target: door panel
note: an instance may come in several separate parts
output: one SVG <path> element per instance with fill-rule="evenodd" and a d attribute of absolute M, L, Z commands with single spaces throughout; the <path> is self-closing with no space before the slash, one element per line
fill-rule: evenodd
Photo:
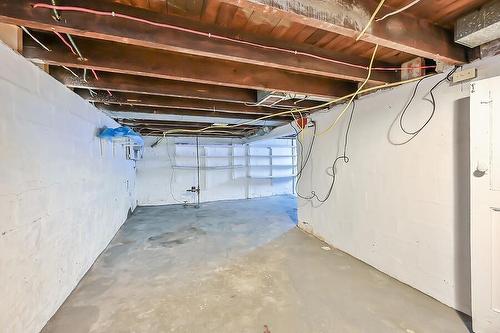
<path fill-rule="evenodd" d="M 470 110 L 471 152 L 471 251 L 472 305 L 473 328 L 475 333 L 500 333 L 500 107 L 500 77 L 475 82 L 471 84 L 471 106 Z"/>
<path fill-rule="evenodd" d="M 492 282 L 492 308 L 495 312 L 500 313 L 500 207 L 491 210 L 491 227 L 492 261 L 492 274 L 491 278 Z"/>
<path fill-rule="evenodd" d="M 491 159 L 490 165 L 491 175 L 490 182 L 491 180 L 491 189 L 496 190 L 500 190 L 500 112 L 495 112 L 498 108 L 499 103 L 498 96 L 489 96 L 490 100 L 488 101 L 483 101 L 491 104 L 490 112 L 491 126 L 490 134 L 491 138 L 491 149 L 490 153 Z"/>

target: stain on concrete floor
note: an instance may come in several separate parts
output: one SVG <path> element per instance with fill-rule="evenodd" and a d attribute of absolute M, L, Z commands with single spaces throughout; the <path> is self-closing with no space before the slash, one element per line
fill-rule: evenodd
<path fill-rule="evenodd" d="M 321 248 L 326 245 L 296 228 L 295 198 L 286 196 L 259 199 L 206 203 L 199 210 L 178 206 L 140 207 L 127 221 L 75 290 L 44 329 L 43 333 L 76 332 L 239 332 L 264 332 L 267 326 L 270 333 L 375 332 L 468 332 L 459 315 L 452 309 L 333 248 L 329 252 Z"/>

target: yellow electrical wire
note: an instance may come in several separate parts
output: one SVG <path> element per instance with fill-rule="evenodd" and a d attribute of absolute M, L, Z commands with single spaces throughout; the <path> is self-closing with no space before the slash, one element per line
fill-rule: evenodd
<path fill-rule="evenodd" d="M 334 128 L 340 119 L 345 113 L 348 109 L 352 103 L 353 101 L 369 80 L 371 76 L 373 65 L 375 58 L 379 46 L 380 45 L 376 44 L 370 61 L 369 67 L 368 74 L 366 78 L 349 100 L 349 101 L 345 107 L 333 123 L 325 130 L 315 135 L 317 136 L 321 136 L 328 132 L 333 128 Z"/>
<path fill-rule="evenodd" d="M 406 5 L 399 9 L 389 13 L 382 17 L 376 20 L 378 22 L 383 20 L 389 17 L 400 13 L 412 7 L 421 1 L 422 0 L 414 0 L 414 1 Z"/>
<path fill-rule="evenodd" d="M 335 103 L 340 102 L 358 94 L 371 92 L 376 90 L 398 86 L 403 84 L 415 82 L 427 77 L 432 76 L 436 74 L 429 74 L 423 76 L 402 81 L 384 84 L 372 87 L 353 93 L 343 96 L 313 107 L 301 108 L 300 111 L 303 112 L 312 111 L 325 108 Z M 282 115 L 293 114 L 294 112 L 298 112 L 297 108 L 296 110 L 288 110 L 281 112 L 265 116 L 252 120 L 232 125 L 212 125 L 202 129 L 196 130 L 179 129 L 175 129 L 164 132 L 164 136 L 173 133 L 195 133 L 204 132 L 211 129 L 218 128 L 235 128 L 240 126 L 253 124 L 257 122 Z"/>
<path fill-rule="evenodd" d="M 164 137 L 170 134 L 177 133 L 192 133 L 190 132 L 197 133 L 210 133 L 214 134 L 218 133 L 219 134 L 223 133 L 228 134 L 243 134 L 243 132 L 238 132 L 219 130 L 210 130 L 209 127 L 201 129 L 197 130 L 193 130 L 177 129 L 166 131 L 163 133 Z"/>
<path fill-rule="evenodd" d="M 373 13 L 370 19 L 364 28 L 358 36 L 357 35 L 356 41 L 359 41 L 371 25 L 375 19 L 376 16 L 382 7 L 385 1 L 386 0 L 381 0 L 375 11 Z"/>

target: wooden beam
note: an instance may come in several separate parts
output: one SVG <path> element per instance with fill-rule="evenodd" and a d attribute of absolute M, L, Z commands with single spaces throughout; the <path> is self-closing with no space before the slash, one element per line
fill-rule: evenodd
<path fill-rule="evenodd" d="M 34 61 L 46 62 L 52 65 L 63 65 L 71 67 L 92 69 L 103 71 L 185 81 L 245 88 L 280 91 L 330 97 L 339 97 L 353 92 L 357 89 L 355 83 L 298 73 L 294 73 L 279 69 L 186 55 L 116 43 L 93 40 L 74 38 L 86 61 L 81 61 L 62 45 L 61 41 L 50 35 L 40 36 L 38 37 L 51 49 L 51 53 L 43 49 L 30 40 L 26 41 L 25 48 L 23 53 L 25 57 Z"/>
<path fill-rule="evenodd" d="M 372 14 L 380 1 L 374 0 L 238 0 L 235 4 L 234 0 L 220 0 L 259 12 L 266 12 L 271 14 L 284 16 L 289 20 L 317 28 L 333 32 L 350 37 L 355 38 L 367 24 Z M 418 18 L 406 13 L 401 13 L 379 22 L 374 22 L 363 36 L 362 40 L 408 53 L 453 64 L 460 64 L 466 61 L 466 49 L 454 43 L 452 33 L 439 27 L 424 19 Z M 395 8 L 384 6 L 379 17 Z M 429 4 L 429 10 L 432 10 L 432 4 Z"/>
<path fill-rule="evenodd" d="M 246 135 L 244 134 L 240 134 L 236 133 L 232 134 L 224 133 L 216 133 L 204 132 L 206 133 L 201 132 L 199 133 L 194 134 L 185 133 L 181 133 L 167 134 L 167 136 L 174 137 L 216 137 L 221 138 L 219 137 L 228 138 L 242 138 Z M 161 131 L 155 130 L 148 130 L 146 129 L 142 130 L 140 129 L 136 131 L 143 136 L 163 137 L 164 135 L 165 134 Z"/>
<path fill-rule="evenodd" d="M 174 129 L 182 129 L 197 130 L 206 128 L 211 126 L 212 124 L 209 123 L 205 124 L 192 125 L 188 124 L 177 124 L 173 123 L 168 125 L 143 124 L 129 123 L 120 123 L 123 125 L 128 126 L 134 128 L 148 129 L 153 130 L 166 131 Z M 252 130 L 248 128 L 237 128 L 237 131 Z M 228 126 L 227 130 L 236 130 L 229 127 Z M 216 128 L 219 129 L 224 130 L 224 128 Z"/>
<path fill-rule="evenodd" d="M 114 12 L 172 26 L 177 26 L 207 33 L 202 35 L 170 28 L 153 26 L 112 16 L 97 16 L 92 14 L 67 11 L 62 11 L 63 19 L 59 21 L 53 20 L 49 9 L 33 8 L 31 0 L 12 0 L 0 3 L 0 20 L 11 23 L 49 31 L 53 30 L 76 35 L 110 41 L 115 41 L 137 46 L 159 49 L 187 54 L 269 67 L 308 74 L 355 81 L 363 81 L 367 75 L 367 70 L 325 60 L 269 48 L 264 48 L 224 39 L 217 39 L 208 35 L 225 35 L 230 38 L 241 39 L 259 44 L 266 44 L 291 50 L 312 53 L 317 56 L 367 66 L 367 60 L 303 45 L 278 44 L 273 42 L 239 34 L 235 36 L 227 36 L 227 32 L 213 26 L 208 26 L 176 17 L 162 15 L 134 7 L 94 0 L 72 0 L 60 1 L 65 5 L 89 8 L 108 13 Z M 373 72 L 372 80 L 379 83 L 396 81 L 398 76 L 390 72 Z"/>
<path fill-rule="evenodd" d="M 190 99 L 166 96 L 153 95 L 115 92 L 110 95 L 106 92 L 98 91 L 95 95 L 88 90 L 82 89 L 76 89 L 75 92 L 83 98 L 91 102 L 111 104 L 144 106 L 158 108 L 176 108 L 188 110 L 196 110 L 215 111 L 227 113 L 233 113 L 267 115 L 277 113 L 283 110 L 273 108 L 256 106 L 248 106 L 244 104 L 221 101 L 215 101 L 196 99 Z"/>
<path fill-rule="evenodd" d="M 140 120 L 118 119 L 117 122 L 124 126 L 128 126 L 132 128 L 137 132 L 142 134 L 151 133 L 156 133 L 156 135 L 163 135 L 163 133 L 174 130 L 187 130 L 189 131 L 205 129 L 213 125 L 213 122 L 194 122 L 162 121 Z M 191 135 L 210 135 L 209 131 L 222 131 L 228 135 L 245 135 L 262 127 L 263 126 L 259 126 L 243 125 L 245 126 L 231 127 L 219 127 L 208 130 L 205 132 L 192 133 Z M 177 132 L 174 134 L 178 134 L 182 132 Z"/>
<path fill-rule="evenodd" d="M 107 90 L 115 92 L 134 93 L 187 98 L 234 102 L 236 103 L 253 104 L 257 102 L 257 95 L 255 90 L 228 87 L 162 79 L 155 78 L 104 72 L 99 73 L 99 80 L 96 80 L 93 75 L 88 74 L 85 82 L 82 71 L 75 69 L 71 69 L 79 76 L 75 77 L 72 73 L 58 66 L 52 66 L 50 74 L 63 84 L 71 88 L 75 88 L 99 90 Z M 316 106 L 322 103 L 317 101 L 292 99 L 278 103 L 279 106 L 300 107 L 309 107 Z"/>
<path fill-rule="evenodd" d="M 210 126 L 214 123 L 200 122 L 189 122 L 167 121 L 151 121 L 122 119 L 117 121 L 119 123 L 126 126 L 135 127 L 147 128 L 152 129 L 159 129 L 163 130 L 179 128 L 198 128 L 196 129 L 205 128 Z M 261 128 L 263 126 L 253 126 L 245 125 L 243 126 L 233 127 L 229 127 L 226 129 L 243 130 L 252 130 Z M 222 126 L 220 129 L 224 129 Z"/>
<path fill-rule="evenodd" d="M 189 123 L 171 122 L 167 124 L 161 124 L 141 123 L 133 122 L 119 121 L 120 125 L 128 126 L 135 129 L 145 129 L 157 131 L 167 131 L 175 129 L 179 129 L 196 130 L 204 129 L 213 125 L 213 123 Z M 217 127 L 218 130 L 233 131 L 233 132 L 250 131 L 258 130 L 261 126 L 247 127 L 242 126 L 240 127 L 228 127 L 227 128 L 223 127 Z"/>
<path fill-rule="evenodd" d="M 20 27 L 10 24 L 0 23 L 0 41 L 2 41 L 9 47 L 15 51 L 21 54 L 23 47 L 23 33 Z"/>
<path fill-rule="evenodd" d="M 155 108 L 139 106 L 121 105 L 107 105 L 96 102 L 95 106 L 102 111 L 130 113 L 141 113 L 163 115 L 171 115 L 188 116 L 203 117 L 226 118 L 230 119 L 253 120 L 260 118 L 262 115 L 253 114 L 231 113 L 227 113 L 215 111 L 186 110 L 175 108 Z M 268 120 L 288 122 L 294 119 L 290 116 L 277 116 L 268 119 Z"/>
<path fill-rule="evenodd" d="M 179 132 L 176 130 L 188 130 L 184 133 L 188 133 L 191 131 L 198 131 L 206 127 L 186 127 L 182 126 L 176 127 L 167 127 L 161 128 L 163 127 L 139 126 L 130 126 L 137 132 L 142 133 L 146 133 L 149 131 L 156 133 L 160 132 L 161 134 L 156 135 L 163 135 L 163 133 L 171 131 L 172 136 L 183 132 Z M 199 136 L 202 132 L 207 132 L 206 135 L 210 135 L 209 131 L 223 131 L 227 134 L 232 135 L 241 135 L 241 136 L 245 135 L 249 132 L 255 131 L 257 130 L 239 129 L 240 130 L 230 129 L 218 128 L 216 129 L 200 132 L 191 133 L 191 135 Z"/>
<path fill-rule="evenodd" d="M 240 138 L 252 133 L 257 130 L 251 129 L 253 130 L 243 129 L 243 130 L 235 128 L 233 129 L 227 128 L 229 129 L 220 128 L 207 131 L 191 133 L 187 132 L 175 132 L 168 134 L 164 132 L 175 129 L 199 130 L 205 127 L 198 127 L 184 128 L 180 127 L 164 128 L 156 128 L 136 126 L 132 128 L 140 134 L 144 136 L 158 136 L 163 137 L 165 133 L 168 136 L 173 136 L 177 137 L 186 136 L 194 137 L 192 136 L 207 137 L 235 137 Z M 215 131 L 217 133 L 212 133 Z"/>
<path fill-rule="evenodd" d="M 96 90 L 107 90 L 128 93 L 136 93 L 177 97 L 190 98 L 194 98 L 219 101 L 230 101 L 244 103 L 256 103 L 256 92 L 253 90 L 196 83 L 161 79 L 156 78 L 112 73 L 106 72 L 100 72 L 98 81 L 90 72 L 84 82 L 82 72 L 74 68 L 74 72 L 81 76 L 76 77 L 68 71 L 60 67 L 54 66 L 51 70 L 50 74 L 63 84 L 71 88 L 88 88 Z"/>
<path fill-rule="evenodd" d="M 156 135 L 163 136 L 163 132 L 168 135 L 171 130 L 170 135 L 177 136 L 181 133 L 186 135 L 199 136 L 214 136 L 219 134 L 212 133 L 210 132 L 216 131 L 219 133 L 226 135 L 238 136 L 242 137 L 258 130 L 252 130 L 234 130 L 236 129 L 228 130 L 224 130 L 223 128 L 219 128 L 211 130 L 203 131 L 198 131 L 204 128 L 202 127 L 187 127 L 189 128 L 181 127 L 176 127 L 160 128 L 145 126 L 138 126 L 136 127 L 132 127 L 135 131 L 141 133 L 139 134 L 144 135 L 147 133 L 156 133 Z M 176 130 L 186 130 L 186 132 L 178 131 Z M 193 133 L 192 131 L 197 131 Z"/>

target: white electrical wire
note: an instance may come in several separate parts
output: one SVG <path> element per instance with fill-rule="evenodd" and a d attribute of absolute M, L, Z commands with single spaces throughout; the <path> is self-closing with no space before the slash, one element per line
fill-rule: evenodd
<path fill-rule="evenodd" d="M 30 32 L 26 27 L 22 26 L 20 26 L 22 30 L 38 44 L 47 51 L 50 52 L 51 52 L 51 49 L 50 49 L 46 46 L 33 35 Z"/>
<path fill-rule="evenodd" d="M 65 66 L 62 66 L 62 68 L 63 68 L 69 72 L 74 76 L 77 78 L 79 78 L 79 77 L 74 71 L 69 68 Z"/>

